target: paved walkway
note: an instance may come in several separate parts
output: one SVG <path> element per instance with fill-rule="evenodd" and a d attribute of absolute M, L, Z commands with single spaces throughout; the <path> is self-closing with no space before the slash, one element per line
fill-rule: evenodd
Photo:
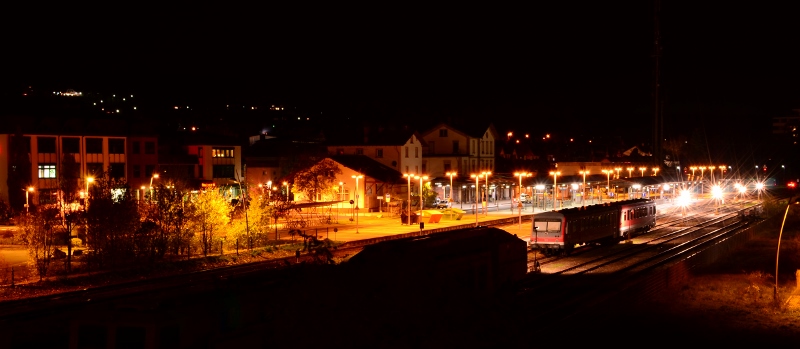
<path fill-rule="evenodd" d="M 337 223 L 328 224 L 301 229 L 310 235 L 315 231 L 319 238 L 327 238 L 339 242 L 344 242 L 402 234 L 420 231 L 420 225 L 416 223 L 409 225 L 401 221 L 400 216 L 376 212 L 362 213 L 357 218 L 353 217 L 353 221 L 349 220 L 350 216 L 340 216 Z M 424 230 L 429 230 L 458 225 L 475 224 L 476 218 L 472 204 L 465 203 L 462 208 L 461 204 L 456 204 L 452 207 L 467 212 L 457 221 L 454 216 L 444 215 L 438 223 L 428 223 L 429 217 L 423 217 Z M 490 203 L 487 208 L 487 213 L 480 212 L 477 216 L 478 224 L 486 221 L 507 218 L 520 218 L 520 213 L 515 207 L 512 213 L 510 200 L 501 200 L 495 203 Z M 509 233 L 517 234 L 521 238 L 527 241 L 531 230 L 531 221 L 505 228 Z M 547 210 L 542 209 L 541 206 L 534 208 L 532 204 L 526 204 L 521 215 L 526 216 L 552 210 L 551 203 L 548 203 Z M 573 207 L 569 202 L 565 205 L 558 205 L 557 209 Z M 279 230 L 282 239 L 288 233 L 287 229 Z M 592 203 L 587 201 L 587 205 Z"/>

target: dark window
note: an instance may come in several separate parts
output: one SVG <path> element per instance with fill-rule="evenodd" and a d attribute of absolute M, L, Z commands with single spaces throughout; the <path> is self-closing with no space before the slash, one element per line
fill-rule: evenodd
<path fill-rule="evenodd" d="M 37 140 L 38 149 L 38 153 L 56 153 L 56 138 L 52 137 L 38 137 Z"/>
<path fill-rule="evenodd" d="M 363 148 L 356 148 L 355 150 L 355 154 L 358 155 L 363 155 Z"/>
<path fill-rule="evenodd" d="M 107 348 L 107 329 L 105 326 L 91 325 L 81 325 L 78 331 L 78 348 Z"/>
<path fill-rule="evenodd" d="M 376 158 L 383 158 L 383 149 L 377 149 L 376 152 Z"/>
<path fill-rule="evenodd" d="M 100 138 L 87 138 L 86 141 L 86 151 L 87 153 L 96 154 L 102 154 L 103 150 L 103 140 Z"/>
<path fill-rule="evenodd" d="M 125 164 L 123 163 L 113 163 L 110 165 L 109 172 L 109 176 L 112 178 L 117 179 L 126 177 L 125 174 Z"/>
<path fill-rule="evenodd" d="M 86 167 L 87 169 L 87 175 L 97 177 L 101 176 L 103 172 L 103 163 L 87 163 Z"/>
<path fill-rule="evenodd" d="M 235 166 L 233 165 L 213 165 L 213 178 L 234 178 L 235 170 L 234 172 Z"/>
<path fill-rule="evenodd" d="M 133 141 L 132 144 L 132 154 L 140 154 L 140 142 L 138 141 Z"/>
<path fill-rule="evenodd" d="M 453 141 L 453 148 L 452 153 L 455 154 L 459 154 L 459 141 L 455 140 L 457 141 Z"/>
<path fill-rule="evenodd" d="M 155 154 L 155 142 L 150 141 L 146 141 L 148 142 L 145 142 L 145 149 L 144 153 L 147 154 Z"/>
<path fill-rule="evenodd" d="M 78 138 L 63 138 L 62 141 L 62 145 L 63 153 L 80 153 L 80 139 Z"/>
<path fill-rule="evenodd" d="M 146 332 L 144 327 L 135 327 L 121 326 L 116 329 L 116 339 L 115 348 L 126 349 L 133 349 L 146 348 Z"/>
<path fill-rule="evenodd" d="M 439 132 L 439 136 L 442 137 L 447 137 L 448 135 L 448 130 L 446 129 L 440 129 Z"/>
<path fill-rule="evenodd" d="M 136 178 L 141 178 L 141 165 L 133 165 L 133 177 Z"/>
<path fill-rule="evenodd" d="M 124 154 L 125 152 L 125 140 L 123 139 L 109 139 L 109 154 Z"/>
<path fill-rule="evenodd" d="M 146 165 L 145 168 L 145 176 L 148 177 L 152 177 L 152 176 L 154 173 L 155 169 L 155 165 Z"/>

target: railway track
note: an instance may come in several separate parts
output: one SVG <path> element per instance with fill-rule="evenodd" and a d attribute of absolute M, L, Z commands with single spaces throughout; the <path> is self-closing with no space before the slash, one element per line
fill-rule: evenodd
<path fill-rule="evenodd" d="M 600 309 L 604 302 L 617 296 L 620 292 L 636 282 L 638 278 L 653 270 L 694 254 L 739 232 L 749 225 L 749 221 L 740 220 L 736 212 L 727 213 L 708 218 L 700 224 L 667 232 L 643 239 L 636 244 L 620 244 L 608 249 L 597 249 L 579 256 L 562 259 L 558 265 L 552 266 L 546 273 L 530 275 L 524 282 L 516 298 L 519 302 L 515 307 L 534 313 L 536 318 L 547 319 L 546 323 L 536 327 L 536 333 L 545 333 L 558 330 L 578 317 L 584 321 L 593 317 L 580 315 L 594 309 Z"/>

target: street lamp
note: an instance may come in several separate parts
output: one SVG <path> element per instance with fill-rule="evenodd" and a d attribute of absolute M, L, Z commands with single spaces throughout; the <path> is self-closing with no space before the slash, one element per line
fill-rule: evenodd
<path fill-rule="evenodd" d="M 704 170 L 707 168 L 704 166 L 699 166 L 701 167 L 697 167 L 701 170 L 701 194 L 700 192 L 701 196 L 704 192 L 704 182 L 703 184 L 704 176 Z"/>
<path fill-rule="evenodd" d="M 522 207 L 523 207 L 521 199 L 522 189 L 522 178 L 524 177 L 528 177 L 532 176 L 532 173 L 528 172 L 517 172 L 513 175 L 519 177 L 519 191 L 518 195 L 519 213 L 519 227 L 521 230 L 521 215 Z M 513 215 L 513 210 L 512 213 Z"/>
<path fill-rule="evenodd" d="M 609 200 L 610 200 L 610 196 L 608 195 L 610 190 L 610 174 L 614 172 L 611 170 L 604 169 L 600 172 L 602 172 L 605 174 L 607 174 L 607 196 L 609 196 Z M 602 196 L 600 196 L 601 201 L 602 203 Z M 602 194 L 601 192 L 600 194 Z"/>
<path fill-rule="evenodd" d="M 31 186 L 30 186 L 26 189 L 22 189 L 25 191 L 26 197 L 26 202 L 25 206 L 26 210 L 26 214 L 29 213 L 29 192 L 33 192 L 34 190 L 35 189 Z"/>
<path fill-rule="evenodd" d="M 87 177 L 86 180 L 86 195 L 84 208 L 88 210 L 89 198 L 89 184 L 93 182 L 95 178 L 91 177 Z"/>
<path fill-rule="evenodd" d="M 721 165 L 718 167 L 720 170 L 720 177 L 719 182 L 721 183 L 723 180 L 724 174 L 724 170 L 725 172 L 726 167 L 725 165 Z"/>
<path fill-rule="evenodd" d="M 634 167 L 628 167 L 627 169 L 629 173 L 629 178 L 633 177 L 632 176 L 632 172 L 634 169 Z"/>
<path fill-rule="evenodd" d="M 619 179 L 619 173 L 622 169 L 621 167 L 617 167 L 614 169 L 616 172 L 616 179 Z"/>
<path fill-rule="evenodd" d="M 653 175 L 653 176 L 657 176 L 657 174 L 660 169 L 661 168 L 655 167 L 653 167 L 652 170 L 654 174 Z"/>
<path fill-rule="evenodd" d="M 356 234 L 358 234 L 359 233 L 358 228 L 359 223 L 358 222 L 359 215 L 358 211 L 359 207 L 359 185 L 358 183 L 360 178 L 363 178 L 363 175 L 357 174 L 350 176 L 354 178 L 356 183 L 355 188 L 355 199 L 356 221 Z"/>
<path fill-rule="evenodd" d="M 714 171 L 716 168 L 716 166 L 709 166 L 708 168 L 710 172 L 711 181 L 712 185 L 715 181 L 714 180 L 714 174 L 713 176 Z"/>
<path fill-rule="evenodd" d="M 424 207 L 423 192 L 423 180 L 427 180 L 429 176 L 422 175 L 424 176 L 415 176 L 415 179 L 419 179 L 420 184 L 419 185 L 420 198 L 419 200 L 420 212 L 420 216 L 422 213 L 422 211 Z"/>
<path fill-rule="evenodd" d="M 450 191 L 449 202 L 453 202 L 452 196 L 453 190 L 453 177 L 456 176 L 457 176 L 457 172 L 446 172 L 446 176 L 449 176 L 450 178 Z"/>
<path fill-rule="evenodd" d="M 481 174 L 485 176 L 486 182 L 485 191 L 486 199 L 483 204 L 484 206 L 484 214 L 488 216 L 488 207 L 489 191 L 488 178 L 491 173 L 490 171 L 485 171 L 481 173 Z"/>
<path fill-rule="evenodd" d="M 645 167 L 639 167 L 639 169 L 641 172 L 641 176 L 644 177 L 644 171 L 648 169 Z"/>
<path fill-rule="evenodd" d="M 286 188 L 286 199 L 288 202 L 289 196 L 289 189 L 288 182 L 286 181 L 284 181 L 283 184 Z M 340 182 L 340 186 L 342 184 L 344 184 Z"/>
<path fill-rule="evenodd" d="M 689 168 L 692 172 L 692 181 L 695 181 L 695 172 L 698 168 L 696 166 L 692 166 Z"/>
<path fill-rule="evenodd" d="M 475 225 L 477 228 L 478 224 L 478 204 L 480 195 L 479 192 L 479 181 L 482 176 L 484 176 L 483 172 L 482 174 L 471 174 L 471 178 L 475 178 L 476 183 L 475 188 L 476 186 L 475 207 Z"/>
<path fill-rule="evenodd" d="M 557 176 L 561 175 L 560 171 L 550 171 L 549 174 L 553 176 L 554 176 L 554 189 L 553 206 L 553 210 L 555 210 L 555 203 L 557 199 Z"/>
<path fill-rule="evenodd" d="M 408 182 L 407 190 L 408 194 L 408 202 L 407 206 L 408 214 L 407 212 L 408 218 L 408 225 L 411 225 L 411 192 L 410 181 L 415 175 L 410 173 L 403 174 L 403 176 L 407 178 Z"/>
<path fill-rule="evenodd" d="M 266 184 L 267 186 L 268 199 L 271 198 L 272 185 L 272 181 L 270 180 L 269 182 L 268 180 Z"/>
<path fill-rule="evenodd" d="M 148 187 L 150 191 L 150 200 L 152 203 L 153 189 L 152 184 L 154 179 L 158 179 L 159 178 L 159 174 L 157 173 L 153 173 L 150 180 L 149 187 Z M 88 183 L 87 185 L 87 201 L 88 199 Z"/>
<path fill-rule="evenodd" d="M 586 186 L 586 175 L 591 171 L 587 170 L 582 170 L 578 172 L 583 176 L 582 199 L 582 205 L 585 205 L 585 200 L 586 190 L 585 192 Z M 631 169 L 632 168 L 629 168 L 629 172 Z"/>

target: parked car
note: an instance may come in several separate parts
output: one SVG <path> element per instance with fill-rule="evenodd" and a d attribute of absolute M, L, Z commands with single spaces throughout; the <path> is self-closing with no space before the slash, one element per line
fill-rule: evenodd
<path fill-rule="evenodd" d="M 520 195 L 520 199 L 522 203 L 531 203 L 531 196 L 525 193 L 521 193 Z"/>
<path fill-rule="evenodd" d="M 436 207 L 438 209 L 444 209 L 449 207 L 449 203 L 447 199 L 441 199 L 437 197 L 434 202 L 434 207 Z"/>

